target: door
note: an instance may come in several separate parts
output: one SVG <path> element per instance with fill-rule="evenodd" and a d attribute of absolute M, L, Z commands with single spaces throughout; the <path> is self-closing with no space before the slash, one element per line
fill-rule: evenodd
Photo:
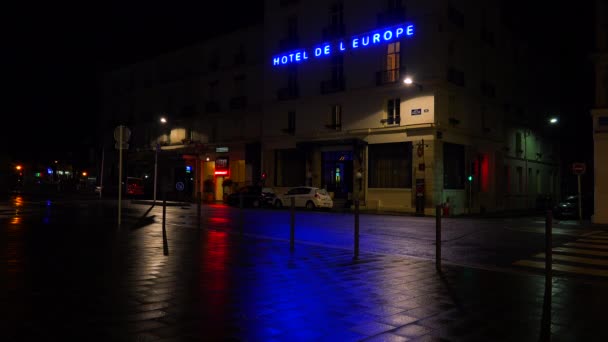
<path fill-rule="evenodd" d="M 323 187 L 327 189 L 328 192 L 333 192 L 335 198 L 347 198 L 348 193 L 352 192 L 353 180 L 353 170 L 352 151 L 340 151 L 336 152 L 323 152 Z"/>

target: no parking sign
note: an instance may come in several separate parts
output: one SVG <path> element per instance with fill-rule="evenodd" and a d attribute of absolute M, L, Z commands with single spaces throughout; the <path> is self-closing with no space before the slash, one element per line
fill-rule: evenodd
<path fill-rule="evenodd" d="M 175 187 L 176 187 L 177 192 L 178 191 L 183 191 L 185 186 L 184 187 L 184 183 L 180 181 L 181 182 L 177 182 Z"/>

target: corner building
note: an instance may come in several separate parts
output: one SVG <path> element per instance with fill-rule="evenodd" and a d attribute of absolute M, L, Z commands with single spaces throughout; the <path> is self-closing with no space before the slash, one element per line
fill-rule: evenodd
<path fill-rule="evenodd" d="M 448 202 L 453 214 L 457 214 L 533 208 L 559 198 L 559 150 L 556 144 L 542 137 L 549 104 L 533 92 L 532 69 L 526 59 L 529 51 L 512 36 L 507 18 L 494 1 L 370 1 L 366 0 L 324 1 L 266 0 L 264 24 L 264 103 L 262 137 L 262 168 L 267 174 L 267 183 L 280 188 L 305 184 L 326 188 L 334 197 L 335 206 L 349 206 L 357 197 L 365 208 L 434 214 L 434 205 Z"/>

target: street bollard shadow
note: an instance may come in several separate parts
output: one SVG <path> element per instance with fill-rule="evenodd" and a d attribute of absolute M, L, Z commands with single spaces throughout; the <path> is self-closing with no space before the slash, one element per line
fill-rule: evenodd
<path fill-rule="evenodd" d="M 441 281 L 446 289 L 447 292 L 449 297 L 456 307 L 460 312 L 465 313 L 465 309 L 464 306 L 459 298 L 456 293 L 456 292 L 443 271 L 443 270 L 440 269 L 436 271 L 439 276 Z"/>
<path fill-rule="evenodd" d="M 541 327 L 539 341 L 542 342 L 547 342 L 551 341 L 551 331 L 552 309 L 552 277 L 545 281 L 544 299 L 543 304 L 543 309 L 541 321 Z"/>
<path fill-rule="evenodd" d="M 130 228 L 130 230 L 136 230 L 142 228 L 155 222 L 155 215 L 149 216 L 150 217 L 147 216 L 154 207 L 154 205 L 153 205 L 133 224 Z"/>

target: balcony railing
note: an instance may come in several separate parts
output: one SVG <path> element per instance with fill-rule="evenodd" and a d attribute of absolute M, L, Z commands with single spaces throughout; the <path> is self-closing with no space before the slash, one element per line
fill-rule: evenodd
<path fill-rule="evenodd" d="M 399 69 L 391 69 L 387 70 L 383 70 L 376 72 L 376 83 L 378 86 L 382 85 L 391 84 L 399 82 L 403 70 Z"/>
<path fill-rule="evenodd" d="M 343 77 L 339 79 L 323 81 L 321 83 L 321 94 L 326 94 L 344 91 L 345 87 L 345 82 Z"/>
<path fill-rule="evenodd" d="M 298 98 L 299 96 L 299 89 L 296 87 L 285 87 L 287 88 L 282 88 L 277 91 L 277 97 L 279 101 L 289 100 Z"/>

